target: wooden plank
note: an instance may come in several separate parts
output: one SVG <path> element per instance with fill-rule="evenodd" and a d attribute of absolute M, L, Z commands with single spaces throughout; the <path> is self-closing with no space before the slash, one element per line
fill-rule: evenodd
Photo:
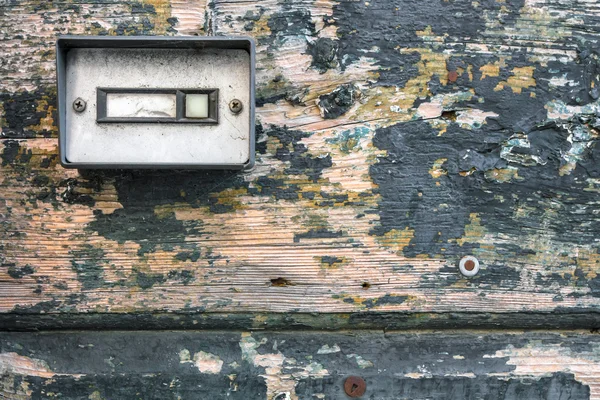
<path fill-rule="evenodd" d="M 0 396 L 15 399 L 61 398 L 66 399 L 199 399 L 342 399 L 344 379 L 351 374 L 366 380 L 367 388 L 363 398 L 390 399 L 526 399 L 530 400 L 563 399 L 575 400 L 600 399 L 600 337 L 588 332 L 520 332 L 486 333 L 474 331 L 457 331 L 441 335 L 433 332 L 400 332 L 355 331 L 351 333 L 319 333 L 315 332 L 265 333 L 198 331 L 194 332 L 68 332 L 57 333 L 0 334 Z"/>
<path fill-rule="evenodd" d="M 600 301 L 598 200 L 600 165 L 597 161 L 599 64 L 597 46 L 600 8 L 596 2 L 539 0 L 509 2 L 434 1 L 308 2 L 179 1 L 45 3 L 13 0 L 0 4 L 1 57 L 0 124 L 2 128 L 0 185 L 1 223 L 0 311 L 12 328 L 24 314 L 60 315 L 210 313 L 235 320 L 235 314 L 334 313 L 339 327 L 346 316 L 364 312 L 424 314 L 422 321 L 432 321 L 440 313 L 457 313 L 457 325 L 470 321 L 469 312 L 528 323 L 532 311 L 551 326 L 570 313 L 587 313 L 586 326 L 597 326 Z M 251 172 L 145 171 L 67 171 L 57 165 L 53 45 L 56 34 L 249 34 L 257 40 L 258 163 Z M 481 261 L 482 271 L 472 279 L 463 278 L 456 269 L 459 258 L 473 254 Z"/>

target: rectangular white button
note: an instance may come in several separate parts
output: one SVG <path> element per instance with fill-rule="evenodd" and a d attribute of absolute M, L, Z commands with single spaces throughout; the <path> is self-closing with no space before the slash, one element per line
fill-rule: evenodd
<path fill-rule="evenodd" d="M 185 115 L 186 118 L 208 118 L 209 114 L 209 103 L 208 94 L 186 94 L 186 98 Z"/>
<path fill-rule="evenodd" d="M 106 99 L 106 116 L 110 118 L 142 118 L 146 117 L 165 118 L 175 118 L 176 114 L 176 94 L 158 93 L 108 93 Z"/>

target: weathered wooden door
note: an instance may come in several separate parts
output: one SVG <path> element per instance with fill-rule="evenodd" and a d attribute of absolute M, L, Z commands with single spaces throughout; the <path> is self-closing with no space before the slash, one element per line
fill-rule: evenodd
<path fill-rule="evenodd" d="M 266 1 L 217 0 L 74 1 L 0 0 L 0 328 L 0 398 L 126 399 L 344 399 L 344 378 L 359 375 L 368 384 L 363 399 L 600 399 L 600 339 L 593 330 L 600 325 L 600 262 L 599 55 L 600 4 L 593 0 L 479 0 Z M 58 34 L 105 35 L 250 35 L 257 43 L 257 160 L 255 169 L 243 173 L 218 171 L 64 170 L 58 162 L 54 43 Z M 472 278 L 461 276 L 457 265 L 464 256 L 475 256 L 482 269 Z"/>

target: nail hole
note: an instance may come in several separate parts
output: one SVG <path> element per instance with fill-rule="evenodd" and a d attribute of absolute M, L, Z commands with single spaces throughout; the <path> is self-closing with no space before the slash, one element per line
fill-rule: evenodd
<path fill-rule="evenodd" d="M 452 121 L 456 121 L 457 119 L 457 115 L 456 111 L 452 111 L 443 111 L 440 118 Z"/>
<path fill-rule="evenodd" d="M 355 392 L 358 387 L 358 385 L 354 384 L 353 383 L 351 390 L 351 392 Z"/>
<path fill-rule="evenodd" d="M 369 289 L 371 286 L 372 285 L 368 282 L 363 282 L 362 285 L 361 285 L 363 289 Z"/>
<path fill-rule="evenodd" d="M 279 278 L 271 279 L 271 286 L 282 287 L 290 286 L 294 286 L 294 284 L 290 281 L 284 278 L 280 277 Z"/>
<path fill-rule="evenodd" d="M 458 72 L 456 71 L 449 71 L 447 76 L 450 83 L 452 83 L 456 82 L 459 76 Z"/>

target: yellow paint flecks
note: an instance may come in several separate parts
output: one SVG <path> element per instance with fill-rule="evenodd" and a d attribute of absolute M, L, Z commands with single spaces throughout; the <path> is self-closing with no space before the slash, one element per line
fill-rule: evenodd
<path fill-rule="evenodd" d="M 466 243 L 479 243 L 483 240 L 486 233 L 485 228 L 481 224 L 481 219 L 477 213 L 471 213 L 469 217 L 470 221 L 465 227 L 465 232 L 463 236 L 456 241 L 461 247 Z"/>
<path fill-rule="evenodd" d="M 254 22 L 251 33 L 256 37 L 260 36 L 262 37 L 266 37 L 271 35 L 271 31 L 268 25 L 269 17 L 266 15 L 261 17 L 259 20 Z"/>
<path fill-rule="evenodd" d="M 559 167 L 559 175 L 562 176 L 571 174 L 575 169 L 576 167 L 576 163 L 567 163 Z"/>
<path fill-rule="evenodd" d="M 446 35 L 443 36 L 435 35 L 432 30 L 432 28 L 429 24 L 424 30 L 420 31 L 416 31 L 417 36 L 422 38 L 426 41 L 441 42 L 443 42 Z"/>
<path fill-rule="evenodd" d="M 500 82 L 494 89 L 494 91 L 498 91 L 502 90 L 506 87 L 510 87 L 514 93 L 518 94 L 522 93 L 523 89 L 536 86 L 536 82 L 533 74 L 535 70 L 535 66 L 528 66 L 524 67 L 517 67 L 512 70 L 513 75 L 508 78 L 506 82 Z"/>
<path fill-rule="evenodd" d="M 257 327 L 261 327 L 265 325 L 268 321 L 268 316 L 260 314 L 257 314 L 259 315 L 255 315 L 252 319 L 253 323 L 253 326 Z"/>
<path fill-rule="evenodd" d="M 590 280 L 598 277 L 600 270 L 600 255 L 595 250 L 579 249 L 576 260 L 578 268 L 582 270 L 586 278 Z"/>
<path fill-rule="evenodd" d="M 321 267 L 329 269 L 339 268 L 345 265 L 349 264 L 349 260 L 345 257 L 328 257 L 316 256 L 313 258 L 319 262 L 320 262 Z"/>
<path fill-rule="evenodd" d="M 4 117 L 5 112 L 3 104 L 4 103 L 0 103 L 0 133 L 6 125 L 6 121 Z"/>
<path fill-rule="evenodd" d="M 397 252 L 402 252 L 406 246 L 410 243 L 414 236 L 414 230 L 408 227 L 403 230 L 392 229 L 388 232 L 382 237 L 378 238 L 378 242 L 383 246 L 394 250 Z"/>
<path fill-rule="evenodd" d="M 144 4 L 148 4 L 154 7 L 155 14 L 153 15 L 152 20 L 154 24 L 154 28 L 155 34 L 162 34 L 166 33 L 170 25 L 166 20 L 171 17 L 171 7 L 170 0 L 143 0 L 142 3 Z"/>
<path fill-rule="evenodd" d="M 500 183 L 504 183 L 509 182 L 513 180 L 520 180 L 521 178 L 518 174 L 518 168 L 513 167 L 509 167 L 503 168 L 496 168 L 489 170 L 485 171 L 484 175 L 486 179 L 495 181 Z"/>
<path fill-rule="evenodd" d="M 105 400 L 105 399 L 101 394 L 99 391 L 95 391 L 91 394 L 90 394 L 88 398 L 91 400 Z"/>
<path fill-rule="evenodd" d="M 473 173 L 477 171 L 475 167 L 472 167 L 472 168 L 466 171 L 461 171 L 460 170 L 459 175 L 464 177 L 472 175 Z"/>
<path fill-rule="evenodd" d="M 447 158 L 442 158 L 435 160 L 432 166 L 429 170 L 429 174 L 435 179 L 439 179 L 442 176 L 447 175 L 447 170 L 443 169 L 443 165 L 447 160 Z"/>
<path fill-rule="evenodd" d="M 56 110 L 54 106 L 48 104 L 47 96 L 43 96 L 45 97 L 39 100 L 36 108 L 36 112 L 41 113 L 45 112 L 45 116 L 40 119 L 40 123 L 36 125 L 31 125 L 26 128 L 29 129 L 37 133 L 41 134 L 46 132 L 50 132 L 56 134 L 58 131 L 57 125 L 54 120 L 53 114 Z M 0 121 L 0 127 L 1 125 L 1 119 Z"/>
<path fill-rule="evenodd" d="M 438 76 L 441 84 L 446 85 L 448 84 L 448 76 L 447 61 L 448 55 L 437 53 L 430 49 L 416 48 L 410 49 L 401 49 L 401 53 L 412 53 L 416 52 L 420 53 L 421 57 L 420 61 L 416 65 L 419 71 L 420 77 L 412 78 L 420 81 L 423 86 L 422 89 L 423 90 L 422 94 L 425 94 L 427 89 L 427 84 L 432 76 Z M 406 86 L 409 86 L 410 80 L 409 81 Z"/>
<path fill-rule="evenodd" d="M 237 189 L 227 189 L 218 193 L 216 196 L 217 198 L 217 204 L 228 206 L 235 210 L 244 208 L 243 202 L 240 199 L 240 197 L 247 194 L 247 188 L 239 188 Z"/>
<path fill-rule="evenodd" d="M 177 207 L 177 203 L 172 205 L 162 206 L 158 206 L 154 208 L 154 213 L 158 219 L 164 219 L 170 217 L 174 215 L 174 208 Z"/>
<path fill-rule="evenodd" d="M 472 83 L 473 79 L 473 66 L 469 64 L 467 68 L 467 72 L 469 77 L 469 79 Z"/>
<path fill-rule="evenodd" d="M 482 74 L 480 80 L 482 80 L 487 77 L 498 77 L 500 73 L 500 66 L 498 62 L 495 62 L 497 63 L 482 65 L 479 69 Z"/>

